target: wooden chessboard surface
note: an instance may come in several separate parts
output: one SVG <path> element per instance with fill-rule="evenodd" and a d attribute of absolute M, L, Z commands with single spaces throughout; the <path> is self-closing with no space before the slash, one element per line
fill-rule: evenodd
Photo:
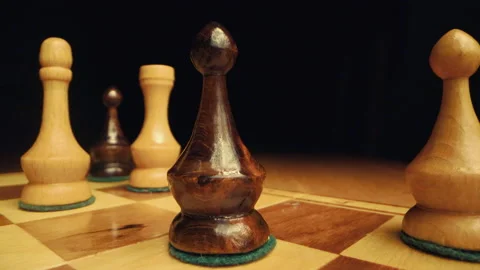
<path fill-rule="evenodd" d="M 264 217 L 278 241 L 276 248 L 263 259 L 246 265 L 227 268 L 252 269 L 383 269 L 436 269 L 480 269 L 480 264 L 461 262 L 429 255 L 405 246 L 399 237 L 403 215 L 413 203 L 401 182 L 401 166 L 384 165 L 375 163 L 313 163 L 270 159 L 263 161 L 268 173 L 263 193 L 256 207 Z M 124 188 L 127 182 L 109 183 L 90 183 L 97 200 L 94 204 L 83 208 L 60 212 L 40 213 L 22 211 L 18 207 L 18 200 L 22 187 L 27 181 L 23 173 L 7 173 L 0 176 L 0 269 L 30 270 L 41 269 L 186 269 L 209 269 L 183 263 L 171 257 L 168 252 L 168 233 L 170 222 L 180 209 L 170 193 L 152 194 L 141 194 L 129 192 Z"/>

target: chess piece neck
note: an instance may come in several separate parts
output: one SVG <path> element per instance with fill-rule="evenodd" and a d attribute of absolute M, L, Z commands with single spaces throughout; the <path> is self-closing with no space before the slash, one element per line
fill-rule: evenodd
<path fill-rule="evenodd" d="M 148 136 L 156 143 L 163 143 L 167 140 L 173 140 L 174 137 L 169 128 L 168 115 L 168 109 L 169 99 L 173 85 L 173 80 L 143 79 L 140 82 L 142 90 L 144 96 L 145 116 L 143 128 L 143 132 L 150 132 L 144 136 Z"/>
<path fill-rule="evenodd" d="M 108 109 L 106 123 L 106 131 L 105 129 L 106 139 L 107 143 L 112 144 L 118 144 L 124 141 L 125 137 L 122 130 L 120 126 L 120 123 L 118 117 L 118 113 L 117 108 L 113 107 L 109 107 Z"/>
<path fill-rule="evenodd" d="M 200 113 L 197 120 L 200 125 L 208 124 L 203 127 L 207 129 L 213 135 L 228 138 L 232 136 L 236 136 L 236 129 L 232 114 L 228 97 L 226 78 L 224 75 L 210 75 L 203 77 L 203 82 L 202 97 L 200 107 L 201 115 Z"/>
<path fill-rule="evenodd" d="M 439 149 L 432 146 L 440 142 L 447 142 L 455 151 L 450 152 L 450 164 L 457 163 L 457 165 L 468 169 L 476 168 L 478 159 L 473 157 L 466 159 L 460 157 L 462 156 L 469 155 L 469 151 L 461 151 L 461 149 L 480 149 L 480 144 L 477 142 L 480 134 L 480 125 L 471 100 L 468 78 L 453 79 L 444 80 L 443 85 L 443 91 L 441 104 L 439 113 L 428 144 L 432 147 L 426 147 L 433 151 L 432 155 L 440 155 L 440 153 L 435 153 Z M 442 170 L 446 170 L 445 166 Z M 470 134 L 467 136 L 464 134 Z"/>
<path fill-rule="evenodd" d="M 199 122 L 211 121 L 213 124 L 208 126 L 220 131 L 225 127 L 233 124 L 233 120 L 227 90 L 226 76 L 222 75 L 209 75 L 203 77 L 203 82 L 202 97 L 200 106 L 200 110 L 205 113 L 199 115 Z M 230 131 L 234 131 L 235 127 L 233 125 Z"/>
<path fill-rule="evenodd" d="M 244 157 L 248 159 L 250 155 L 241 141 L 236 129 L 228 98 L 226 79 L 225 75 L 210 75 L 203 77 L 203 86 L 201 102 L 194 130 L 192 136 L 191 142 L 188 146 L 187 152 L 194 151 L 192 156 L 186 156 L 183 158 L 197 158 L 203 161 L 207 161 L 211 169 L 217 173 L 233 175 L 239 175 L 243 170 L 242 165 L 239 160 L 239 157 Z M 194 154 L 196 151 L 206 153 L 199 157 Z"/>
<path fill-rule="evenodd" d="M 424 148 L 415 159 L 411 162 L 407 168 L 407 177 L 411 172 L 424 171 L 434 171 L 439 174 L 457 174 L 460 167 L 463 174 L 469 172 L 474 173 L 478 173 L 478 163 L 480 160 L 476 154 L 480 147 L 480 125 L 471 100 L 468 78 L 460 78 L 456 79 L 443 80 L 443 91 L 440 109 L 430 137 Z M 441 167 L 434 167 L 441 163 Z M 439 160 L 438 157 L 444 157 Z M 448 152 L 445 152 L 448 147 Z"/>
<path fill-rule="evenodd" d="M 440 111 L 440 117 L 452 117 L 458 121 L 463 121 L 460 123 L 456 123 L 462 126 L 473 126 L 478 125 L 478 120 L 473 107 L 471 100 L 469 82 L 468 78 L 461 78 L 457 79 L 444 80 L 443 84 L 443 88 L 442 101 Z"/>
<path fill-rule="evenodd" d="M 40 74 L 44 90 L 42 119 L 39 137 L 45 135 L 43 134 L 62 133 L 65 135 L 74 137 L 71 127 L 69 112 L 68 92 L 70 79 L 72 75 L 71 71 L 67 69 L 59 67 L 49 67 L 40 69 Z"/>

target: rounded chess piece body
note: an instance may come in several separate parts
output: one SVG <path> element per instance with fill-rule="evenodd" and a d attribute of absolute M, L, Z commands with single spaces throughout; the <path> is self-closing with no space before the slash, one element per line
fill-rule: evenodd
<path fill-rule="evenodd" d="M 42 119 L 40 130 L 37 138 L 33 145 L 21 158 L 21 165 L 29 183 L 23 188 L 20 200 L 20 207 L 31 211 L 34 207 L 27 207 L 27 205 L 40 207 L 39 211 L 46 211 L 81 207 L 93 203 L 94 198 L 86 178 L 89 168 L 90 158 L 87 152 L 83 150 L 76 140 L 72 131 L 69 116 L 68 93 L 69 84 L 72 79 L 72 73 L 71 69 L 73 59 L 70 45 L 64 39 L 51 37 L 43 41 L 40 48 L 40 61 L 41 67 L 39 74 L 43 85 L 44 93 Z"/>
<path fill-rule="evenodd" d="M 131 173 L 129 186 L 133 187 L 132 191 L 148 192 L 163 191 L 168 190 L 167 173 L 168 169 L 174 164 L 180 152 L 180 146 L 173 135 L 170 128 L 168 118 L 168 109 L 169 99 L 173 86 L 175 77 L 173 68 L 166 65 L 145 65 L 140 67 L 139 76 L 140 85 L 144 96 L 145 112 L 144 122 L 141 130 L 137 138 L 131 146 L 133 158 L 136 167 Z"/>
<path fill-rule="evenodd" d="M 114 86 L 107 88 L 103 95 L 103 102 L 107 109 L 107 114 L 102 138 L 90 149 L 91 162 L 89 178 L 92 181 L 120 181 L 128 179 L 129 175 L 133 168 L 133 162 L 131 154 L 130 143 L 123 133 L 118 116 L 118 107 L 121 103 L 123 98 L 122 93 Z"/>
<path fill-rule="evenodd" d="M 180 250 L 200 254 L 235 254 L 248 252 L 257 249 L 268 241 L 270 233 L 268 226 L 263 217 L 253 208 L 261 195 L 263 182 L 266 176 L 265 170 L 251 155 L 238 134 L 231 111 L 227 93 L 226 74 L 234 65 L 238 51 L 235 43 L 227 30 L 216 22 L 208 24 L 198 35 L 191 51 L 191 60 L 196 68 L 203 76 L 203 88 L 199 111 L 191 137 L 180 157 L 167 174 L 172 194 L 182 210 L 172 222 L 169 235 L 171 245 Z"/>
<path fill-rule="evenodd" d="M 431 52 L 430 59 L 430 65 L 435 74 L 443 80 L 443 95 L 439 114 L 430 137 L 423 149 L 406 168 L 406 181 L 417 203 L 406 214 L 403 221 L 403 231 L 410 236 L 421 240 L 456 249 L 480 251 L 480 125 L 471 101 L 469 83 L 469 79 L 477 70 L 480 64 L 480 46 L 475 39 L 461 30 L 453 29 L 447 33 L 436 43 Z"/>

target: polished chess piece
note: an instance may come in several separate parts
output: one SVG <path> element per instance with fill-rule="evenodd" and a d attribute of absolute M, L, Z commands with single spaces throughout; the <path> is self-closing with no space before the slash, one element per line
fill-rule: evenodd
<path fill-rule="evenodd" d="M 166 65 L 145 65 L 140 67 L 139 76 L 140 85 L 144 96 L 145 112 L 145 116 L 143 125 L 139 135 L 131 146 L 133 158 L 136 168 L 132 171 L 127 189 L 133 192 L 164 192 L 169 190 L 167 179 L 167 171 L 174 163 L 180 152 L 180 146 L 173 135 L 169 126 L 168 111 L 169 99 L 173 86 L 175 77 L 173 68 Z"/>
<path fill-rule="evenodd" d="M 417 203 L 406 214 L 403 221 L 402 239 L 408 244 L 416 248 L 435 254 L 461 260 L 480 261 L 480 125 L 472 104 L 470 93 L 469 79 L 477 70 L 480 64 L 480 46 L 475 39 L 463 31 L 455 29 L 445 34 L 433 47 L 430 57 L 430 65 L 434 73 L 443 80 L 443 95 L 439 113 L 431 135 L 425 146 L 406 169 L 406 181 Z"/>
<path fill-rule="evenodd" d="M 133 161 L 131 155 L 130 144 L 123 132 L 120 123 L 118 115 L 118 107 L 122 101 L 122 93 L 115 87 L 110 87 L 103 93 L 103 102 L 107 109 L 107 114 L 104 128 L 101 139 L 90 149 L 91 163 L 88 179 L 95 182 L 114 182 L 127 180 L 133 168 Z"/>
<path fill-rule="evenodd" d="M 218 23 L 211 22 L 197 36 L 191 52 L 191 60 L 195 67 L 203 76 L 203 90 L 197 119 L 190 139 L 185 149 L 168 173 L 168 178 L 172 194 L 182 210 L 172 222 L 169 235 L 173 256 L 183 253 L 177 258 L 185 258 L 186 254 L 201 254 L 202 259 L 211 255 L 244 254 L 257 250 L 271 240 L 269 226 L 260 214 L 254 207 L 262 192 L 262 187 L 266 174 L 265 170 L 252 156 L 238 134 L 230 108 L 227 91 L 226 74 L 234 65 L 238 53 L 236 44 L 226 29 Z"/>
<path fill-rule="evenodd" d="M 69 84 L 72 79 L 72 73 L 71 68 L 73 59 L 70 45 L 64 39 L 51 37 L 41 43 L 39 60 L 41 65 L 39 73 L 43 86 L 44 91 L 42 120 L 38 137 L 32 146 L 21 158 L 21 166 L 28 180 L 22 191 L 19 203 L 20 208 L 33 211 L 53 211 L 64 210 L 82 207 L 93 203 L 95 199 L 86 178 L 89 168 L 90 158 L 87 152 L 78 144 L 72 131 L 70 122 L 68 98 Z"/>

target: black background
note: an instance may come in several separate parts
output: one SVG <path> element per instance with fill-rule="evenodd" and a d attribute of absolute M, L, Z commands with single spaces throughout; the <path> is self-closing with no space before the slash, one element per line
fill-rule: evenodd
<path fill-rule="evenodd" d="M 442 35 L 453 28 L 460 28 L 480 40 L 480 11 L 478 1 L 458 1 L 442 4 L 435 1 L 280 1 L 179 1 L 131 2 L 39 1 L 28 3 L 13 0 L 11 4 L 2 3 L 1 14 L 0 86 L 1 90 L 0 109 L 1 122 L 0 147 L 2 169 L 18 168 L 20 156 L 33 144 L 40 126 L 43 94 L 38 75 L 38 53 L 41 42 L 51 36 L 63 37 L 71 44 L 74 58 L 73 69 L 74 77 L 69 90 L 70 117 L 74 134 L 86 151 L 100 136 L 106 113 L 100 97 L 108 85 L 116 85 L 123 92 L 124 101 L 119 109 L 121 124 L 129 140 L 134 141 L 143 123 L 143 98 L 138 82 L 138 68 L 145 64 L 165 64 L 175 67 L 176 81 L 170 98 L 169 117 L 172 131 L 182 147 L 187 143 L 196 117 L 203 80 L 190 62 L 189 51 L 195 34 L 211 20 L 221 23 L 231 32 L 239 48 L 237 63 L 228 75 L 229 96 L 233 112 L 241 137 L 253 153 L 300 153 L 318 155 L 346 155 L 408 162 L 415 156 L 428 139 L 440 105 L 442 81 L 430 70 L 428 59 L 431 48 Z M 479 74 L 471 78 L 472 97 L 475 108 L 479 109 Z"/>

